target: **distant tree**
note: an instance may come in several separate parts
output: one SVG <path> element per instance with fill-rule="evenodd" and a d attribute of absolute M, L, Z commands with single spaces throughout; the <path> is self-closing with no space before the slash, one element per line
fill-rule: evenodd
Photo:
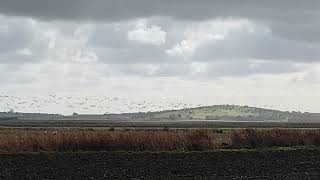
<path fill-rule="evenodd" d="M 169 131 L 169 127 L 168 126 L 164 126 L 163 129 L 163 131 Z"/>
<path fill-rule="evenodd" d="M 171 114 L 170 116 L 169 114 L 169 119 L 173 120 L 176 119 L 176 115 L 175 114 Z"/>

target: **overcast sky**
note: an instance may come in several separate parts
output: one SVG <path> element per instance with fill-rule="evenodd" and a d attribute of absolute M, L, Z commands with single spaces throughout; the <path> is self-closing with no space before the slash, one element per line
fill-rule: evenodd
<path fill-rule="evenodd" d="M 232 104 L 247 105 L 272 108 L 283 110 L 295 110 L 320 112 L 320 49 L 320 0 L 271 0 L 267 1 L 247 0 L 197 0 L 71 0 L 0 0 L 0 110 L 14 108 L 15 100 L 1 99 L 2 96 L 10 95 L 14 98 L 34 96 L 39 97 L 48 97 L 52 95 L 82 97 L 92 96 L 101 97 L 120 97 L 129 100 L 138 99 L 159 103 L 166 99 L 195 105 Z M 90 113 L 108 111 L 102 104 L 100 110 L 93 108 L 82 110 L 75 108 L 67 110 L 67 106 L 48 106 L 44 111 L 68 113 L 74 111 L 81 111 Z M 21 111 L 34 111 L 35 109 L 16 107 Z M 167 105 L 164 109 L 171 107 Z"/>

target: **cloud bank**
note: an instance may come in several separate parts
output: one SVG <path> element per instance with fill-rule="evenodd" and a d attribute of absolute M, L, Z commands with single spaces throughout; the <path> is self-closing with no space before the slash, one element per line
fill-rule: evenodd
<path fill-rule="evenodd" d="M 90 94 L 141 97 L 178 97 L 188 102 L 211 101 L 207 104 L 231 103 L 242 104 L 272 104 L 283 109 L 302 109 L 320 111 L 317 102 L 320 98 L 308 94 L 320 89 L 317 85 L 320 81 L 320 41 L 319 37 L 320 26 L 318 22 L 320 2 L 313 0 L 307 2 L 297 1 L 277 1 L 273 0 L 264 2 L 250 0 L 238 1 L 192 0 L 154 1 L 141 0 L 123 1 L 84 0 L 54 1 L 31 0 L 27 1 L 10 0 L 12 1 L 0 1 L 0 54 L 1 86 L 0 93 L 17 95 L 26 94 L 49 94 L 53 93 L 85 95 Z"/>

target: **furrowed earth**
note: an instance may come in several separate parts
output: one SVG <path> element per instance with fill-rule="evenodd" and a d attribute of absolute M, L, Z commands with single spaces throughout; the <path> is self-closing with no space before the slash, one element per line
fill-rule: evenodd
<path fill-rule="evenodd" d="M 0 154 L 0 178 L 3 179 L 318 179 L 320 176 L 320 149 L 301 149 L 275 149 L 253 150 L 219 150 L 207 152 L 109 152 L 49 153 L 4 153 Z"/>

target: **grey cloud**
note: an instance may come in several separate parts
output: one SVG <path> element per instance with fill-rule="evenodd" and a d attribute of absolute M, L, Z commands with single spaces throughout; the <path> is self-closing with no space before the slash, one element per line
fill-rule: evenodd
<path fill-rule="evenodd" d="M 170 59 L 164 52 L 162 48 L 151 46 L 145 46 L 145 48 L 142 46 L 139 46 L 135 47 L 131 47 L 118 49 L 108 48 L 96 48 L 95 50 L 100 61 L 107 63 L 114 64 L 114 63 L 121 64 L 133 64 L 140 63 L 145 62 L 143 63 L 158 62 L 168 62 Z"/>
<path fill-rule="evenodd" d="M 35 62 L 37 61 L 46 54 L 45 49 L 47 43 L 37 38 L 37 32 L 33 28 L 31 24 L 28 20 L 19 18 L 9 18 L 4 16 L 0 16 L 0 63 L 22 63 Z M 23 51 L 30 51 L 31 54 L 24 54 Z"/>
<path fill-rule="evenodd" d="M 132 1 L 122 0 L 113 1 L 111 0 L 93 0 L 89 1 L 85 0 L 58 0 L 54 1 L 32 0 L 27 1 L 11 0 L 10 1 L 2 0 L 0 3 L 0 11 L 3 13 L 24 16 L 29 16 L 46 19 L 79 20 L 84 20 L 88 19 L 97 20 L 110 20 L 129 19 L 137 17 L 156 16 L 170 16 L 183 19 L 193 19 L 197 18 L 200 19 L 223 16 L 227 16 L 258 17 L 267 19 L 274 18 L 287 21 L 291 19 L 291 17 L 295 18 L 312 16 L 312 13 L 317 12 L 320 4 L 318 0 L 311 0 L 307 2 L 303 2 L 298 0 L 290 0 L 279 1 L 275 0 L 263 1 L 245 0 L 241 1 L 233 0 L 222 1 L 214 0 L 201 0 L 197 1 L 189 0 L 165 0 L 161 1 L 139 0 L 130 0 Z"/>
<path fill-rule="evenodd" d="M 0 2 L 0 12 L 15 15 L 22 15 L 49 20 L 57 19 L 66 20 L 86 20 L 111 21 L 124 20 L 120 22 L 111 22 L 105 23 L 97 22 L 87 23 L 93 27 L 90 31 L 86 46 L 94 51 L 98 57 L 100 63 L 109 64 L 115 72 L 121 72 L 128 75 L 136 75 L 144 77 L 184 77 L 188 78 L 201 77 L 245 76 L 255 74 L 275 74 L 287 72 L 295 72 L 301 70 L 292 62 L 288 62 L 293 60 L 297 62 L 316 61 L 320 58 L 320 44 L 315 42 L 311 43 L 306 41 L 312 40 L 312 34 L 317 32 L 312 27 L 312 23 L 302 21 L 301 17 L 307 18 L 317 16 L 316 11 L 313 16 L 307 9 L 313 12 L 314 7 L 307 7 L 308 3 L 299 7 L 290 7 L 290 13 L 286 12 L 277 19 L 277 10 L 287 8 L 281 3 L 274 6 L 274 15 L 270 10 L 272 3 L 262 2 L 258 4 L 245 4 L 250 1 L 244 1 L 239 10 L 235 6 L 238 2 L 224 2 L 202 1 L 203 3 L 196 4 L 190 1 L 186 1 L 182 9 L 178 9 L 178 1 L 174 1 L 169 5 L 167 1 L 153 2 L 144 2 L 151 5 L 149 10 L 133 12 L 138 8 L 147 8 L 143 4 L 131 6 L 126 12 L 121 13 L 112 11 L 123 7 L 115 6 L 108 11 L 109 6 L 99 14 L 99 7 L 96 11 L 86 12 L 85 8 L 91 9 L 98 4 L 110 1 L 93 1 L 90 7 L 89 1 L 81 1 L 66 13 L 64 8 L 72 4 L 72 1 L 50 1 L 46 2 L 48 6 L 55 3 L 48 14 L 42 13 L 40 6 L 46 1 L 42 1 L 36 5 L 40 10 L 27 12 L 28 7 L 14 7 L 20 14 L 9 9 L 14 4 L 1 6 L 4 2 Z M 203 20 L 221 16 L 228 17 L 239 17 L 250 18 L 268 23 L 274 31 L 267 33 L 257 32 L 253 35 L 243 31 L 232 32 L 228 38 L 217 42 L 204 44 L 196 50 L 194 56 L 187 61 L 182 58 L 169 56 L 165 51 L 184 39 L 183 31 L 193 24 L 183 23 L 183 20 Z M 35 42 L 36 33 L 26 25 L 26 21 L 18 21 L 7 17 L 12 20 L 4 22 L 10 29 L 11 35 L 0 33 L 0 39 L 9 46 L 0 46 L 0 63 L 17 62 L 31 62 L 41 58 L 46 59 L 46 47 L 49 42 Z M 151 18 L 150 24 L 159 24 L 168 34 L 166 43 L 157 46 L 130 41 L 127 36 L 128 31 L 135 26 L 134 22 L 126 20 L 138 17 L 154 16 L 169 16 L 178 19 L 155 17 Z M 57 29 L 67 37 L 72 36 L 81 23 L 75 22 L 50 22 L 45 30 Z M 207 71 L 200 73 L 192 74 L 191 62 L 201 62 L 207 63 Z M 16 53 L 26 47 L 34 47 L 35 55 L 29 56 Z M 304 31 L 303 27 L 307 27 L 311 33 L 301 35 L 295 31 Z M 250 60 L 258 59 L 270 60 L 263 63 L 254 63 Z M 195 5 L 194 10 L 200 9 L 203 5 L 203 11 L 191 11 L 191 4 Z M 60 13 L 54 12 L 56 6 L 62 8 Z M 150 70 L 148 65 L 156 66 L 155 70 Z M 253 12 L 258 13 L 257 17 L 249 16 Z M 287 28 L 294 29 L 286 35 Z M 299 23 L 305 25 L 299 29 L 293 27 L 299 27 Z M 226 10 L 220 12 L 218 7 L 222 7 Z M 301 14 L 295 14 L 296 10 L 301 10 Z M 10 21 L 18 23 L 10 26 Z M 114 1 L 115 5 L 123 1 Z M 182 14 L 190 10 L 190 14 Z M 205 12 L 208 7 L 213 9 Z M 247 13 L 241 9 L 248 9 Z M 76 8 L 80 11 L 73 12 Z M 152 8 L 155 4 L 158 8 Z M 144 1 L 133 1 L 137 3 Z M 296 19 L 298 24 L 294 25 Z M 65 5 L 57 4 L 61 2 Z M 37 1 L 33 0 L 31 4 Z M 310 21 L 316 20 L 311 18 Z"/>
<path fill-rule="evenodd" d="M 24 23 L 21 22 L 21 20 L 9 21 L 5 19 L 6 18 L 0 16 L 0 44 L 0 53 L 6 53 L 26 47 L 28 43 L 32 40 L 34 35 L 29 26 Z"/>
<path fill-rule="evenodd" d="M 40 58 L 34 55 L 28 55 L 20 54 L 17 52 L 11 52 L 9 53 L 4 53 L 0 54 L 0 64 L 18 64 L 20 65 L 26 63 L 37 62 L 39 59 Z"/>
<path fill-rule="evenodd" d="M 132 76 L 151 77 L 184 77 L 182 76 L 188 77 L 190 74 L 192 69 L 189 63 L 173 63 L 169 64 L 163 63 L 162 64 L 156 63 L 147 63 L 149 64 L 142 63 L 144 64 L 141 63 L 137 64 L 130 64 L 123 66 L 124 65 L 115 64 L 111 65 L 112 68 L 118 71 L 123 74 Z"/>
<path fill-rule="evenodd" d="M 228 61 L 202 63 L 205 68 L 203 71 L 197 72 L 194 71 L 194 64 L 185 62 L 186 63 L 174 63 L 168 64 L 164 63 L 160 64 L 139 64 L 129 65 L 123 66 L 114 64 L 110 66 L 116 70 L 127 75 L 133 76 L 152 77 L 177 77 L 183 79 L 209 79 L 223 77 L 243 76 L 247 76 L 259 74 L 278 74 L 287 73 L 298 72 L 303 70 L 303 66 L 286 61 L 282 62 L 271 61 L 263 61 L 249 60 L 239 61 L 232 60 Z"/>
<path fill-rule="evenodd" d="M 306 62 L 318 61 L 320 58 L 320 43 L 312 43 L 279 37 L 274 35 L 273 32 L 265 32 L 265 28 L 256 28 L 254 33 L 250 33 L 245 27 L 229 33 L 226 39 L 222 40 L 205 43 L 196 49 L 194 54 L 188 61 L 203 61 L 207 62 L 234 59 L 242 60 L 251 59 L 259 59 L 268 60 Z M 98 26 L 96 26 L 90 34 L 88 45 L 94 48 L 100 61 L 107 63 L 131 63 L 135 64 L 142 63 L 169 63 L 183 61 L 182 57 L 172 57 L 165 53 L 165 50 L 171 48 L 185 38 L 183 35 L 184 30 L 189 27 L 184 24 L 177 24 L 175 27 L 172 20 L 168 19 L 155 20 L 151 19 L 151 24 L 156 23 L 166 24 L 163 29 L 168 32 L 167 42 L 164 45 L 158 46 L 143 44 L 128 40 L 127 36 L 128 30 L 134 26 L 133 22 L 120 23 L 118 24 L 114 23 Z"/>
<path fill-rule="evenodd" d="M 127 40 L 127 31 L 128 27 L 126 25 L 125 27 L 121 26 L 121 29 L 117 30 L 116 28 L 116 24 L 111 23 L 113 24 L 105 24 L 95 27 L 90 34 L 89 38 L 88 39 L 88 45 L 90 45 L 96 47 L 105 47 L 122 48 L 127 45 L 128 41 Z"/>
<path fill-rule="evenodd" d="M 128 30 L 132 29 L 134 26 L 131 21 L 127 23 L 102 25 L 95 27 L 88 38 L 88 45 L 94 49 L 98 57 L 101 62 L 114 64 L 115 63 L 119 64 L 130 63 L 134 64 L 143 62 L 147 63 L 156 62 L 167 62 L 172 59 L 165 53 L 165 49 L 169 47 L 168 45 L 155 45 L 145 44 L 129 40 L 128 37 Z"/>
<path fill-rule="evenodd" d="M 308 20 L 308 18 L 307 17 L 306 22 L 298 23 L 274 23 L 270 24 L 270 26 L 274 33 L 274 36 L 277 37 L 295 40 L 298 41 L 315 43 L 319 43 L 320 41 L 320 36 L 318 35 L 320 31 L 320 24 L 316 22 L 319 21 L 315 19 L 313 20 Z M 320 14 L 317 18 L 318 19 L 320 18 Z"/>
<path fill-rule="evenodd" d="M 231 33 L 227 39 L 220 41 L 203 44 L 201 47 L 199 47 L 192 58 L 197 61 L 212 61 L 234 59 L 252 59 L 275 60 L 280 61 L 287 60 L 301 62 L 315 61 L 319 61 L 320 57 L 320 43 L 309 43 L 302 41 L 298 41 L 290 39 L 282 38 L 274 36 L 272 33 L 263 33 L 259 32 L 255 33 L 241 32 L 237 32 Z"/>
<path fill-rule="evenodd" d="M 249 0 L 228 0 L 224 1 L 216 0 L 201 0 L 197 1 L 191 0 L 165 0 L 161 1 L 147 0 L 119 0 L 115 1 L 109 0 L 93 0 L 89 1 L 85 0 L 57 0 L 53 1 L 33 0 L 24 1 L 16 0 L 0 0 L 0 13 L 17 16 L 27 16 L 47 20 L 95 21 L 114 21 L 125 20 L 143 17 L 164 16 L 182 20 L 186 20 L 190 21 L 218 18 L 245 18 L 265 23 L 273 29 L 276 34 L 290 38 L 315 41 L 315 38 L 318 42 L 317 33 L 319 29 L 318 20 L 320 17 L 319 7 L 320 9 L 320 2 L 316 0 L 303 1 L 299 0 L 284 0 L 280 1 L 276 0 L 263 1 Z M 292 28 L 294 23 L 298 28 Z M 304 31 L 310 32 L 307 34 L 303 34 Z"/>
<path fill-rule="evenodd" d="M 297 72 L 303 70 L 303 66 L 296 65 L 290 62 L 277 62 L 253 61 L 247 60 L 249 61 L 241 61 L 243 62 L 235 61 L 229 61 L 223 62 L 213 63 L 208 66 L 208 70 L 204 73 L 208 76 L 214 77 L 233 76 L 247 76 L 255 74 L 277 74 L 288 73 Z"/>
<path fill-rule="evenodd" d="M 34 81 L 34 79 L 31 75 L 30 77 L 30 73 L 25 72 L 21 67 L 22 66 L 17 66 L 14 64 L 1 64 L 0 62 L 0 70 L 1 72 L 0 81 L 4 88 L 6 86 L 4 85 L 13 84 L 20 85 L 29 83 L 32 81 Z"/>

